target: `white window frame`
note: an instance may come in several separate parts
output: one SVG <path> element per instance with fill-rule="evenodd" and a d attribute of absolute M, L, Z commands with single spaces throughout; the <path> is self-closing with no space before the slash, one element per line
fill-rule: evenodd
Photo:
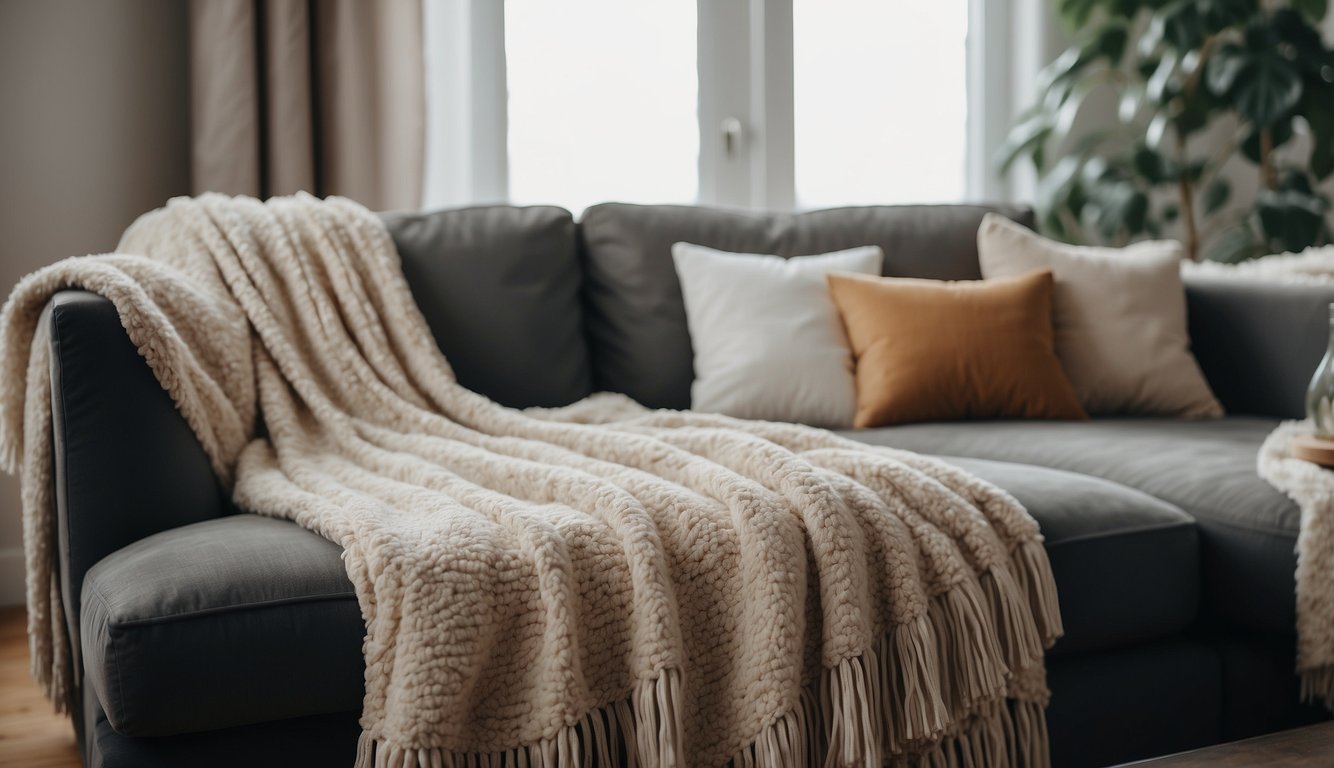
<path fill-rule="evenodd" d="M 792 0 L 698 0 L 699 148 L 699 204 L 783 212 L 795 208 Z M 424 5 L 428 100 L 427 125 L 429 137 L 422 204 L 428 208 L 508 201 L 507 106 L 504 0 L 429 0 Z M 997 202 L 1031 199 L 1034 182 L 1022 169 L 1003 180 L 994 172 L 994 159 L 1017 112 L 1031 102 L 1036 73 L 1063 42 L 1044 0 L 936 0 L 969 3 L 967 140 L 965 150 L 965 198 Z"/>

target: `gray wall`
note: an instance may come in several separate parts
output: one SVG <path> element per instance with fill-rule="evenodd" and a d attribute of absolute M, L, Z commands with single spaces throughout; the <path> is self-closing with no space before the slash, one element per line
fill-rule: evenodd
<path fill-rule="evenodd" d="M 0 290 L 6 295 L 19 276 L 64 257 L 113 250 L 120 233 L 139 214 L 162 205 L 169 197 L 188 193 L 187 3 L 173 0 L 0 0 L 0 234 Z M 21 527 L 17 482 L 5 475 L 0 478 L 0 605 L 22 602 Z"/>

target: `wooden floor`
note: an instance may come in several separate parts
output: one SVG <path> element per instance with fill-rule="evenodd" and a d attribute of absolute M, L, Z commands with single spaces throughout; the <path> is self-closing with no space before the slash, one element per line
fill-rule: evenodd
<path fill-rule="evenodd" d="M 22 608 L 0 608 L 0 766 L 23 766 L 27 768 L 77 768 L 80 764 L 73 730 L 69 719 L 54 714 L 50 703 L 44 698 L 30 675 L 25 615 Z"/>

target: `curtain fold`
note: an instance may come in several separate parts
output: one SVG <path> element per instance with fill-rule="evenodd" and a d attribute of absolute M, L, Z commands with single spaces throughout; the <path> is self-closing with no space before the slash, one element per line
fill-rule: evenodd
<path fill-rule="evenodd" d="M 303 191 L 347 196 L 373 209 L 414 208 L 420 204 L 424 153 L 425 98 L 421 30 L 421 0 L 192 0 L 190 9 L 192 153 L 192 187 L 195 194 L 211 191 L 265 197 Z"/>

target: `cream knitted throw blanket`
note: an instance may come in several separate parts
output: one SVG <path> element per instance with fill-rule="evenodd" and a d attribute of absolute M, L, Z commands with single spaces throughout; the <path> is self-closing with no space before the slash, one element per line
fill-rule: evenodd
<path fill-rule="evenodd" d="M 1298 646 L 1297 651 L 1297 670 L 1301 678 L 1301 696 L 1304 701 L 1320 701 L 1334 710 L 1334 472 L 1291 456 L 1290 445 L 1293 437 L 1313 431 L 1310 422 L 1291 421 L 1281 424 L 1266 440 L 1259 453 L 1258 468 L 1260 476 L 1293 499 L 1302 511 L 1297 544 L 1296 597 Z"/>
<path fill-rule="evenodd" d="M 1047 763 L 1043 651 L 1061 632 L 1055 589 L 1037 526 L 1011 496 L 937 460 L 857 443 L 804 427 L 644 409 L 623 398 L 600 395 L 566 409 L 525 413 L 504 408 L 458 386 L 409 294 L 392 241 L 378 219 L 350 201 L 302 196 L 267 201 L 209 196 L 174 201 L 131 226 L 119 254 L 67 260 L 25 278 L 4 308 L 1 360 L 7 378 L 0 413 L 5 463 L 23 477 L 31 639 L 36 676 L 65 708 L 75 685 L 54 562 L 49 359 L 38 316 L 54 291 L 79 286 L 112 300 L 126 330 L 205 448 L 219 477 L 242 508 L 295 521 L 339 544 L 365 619 L 366 688 L 357 766 L 519 765 L 782 766 L 913 764 L 1040 765 Z"/>

